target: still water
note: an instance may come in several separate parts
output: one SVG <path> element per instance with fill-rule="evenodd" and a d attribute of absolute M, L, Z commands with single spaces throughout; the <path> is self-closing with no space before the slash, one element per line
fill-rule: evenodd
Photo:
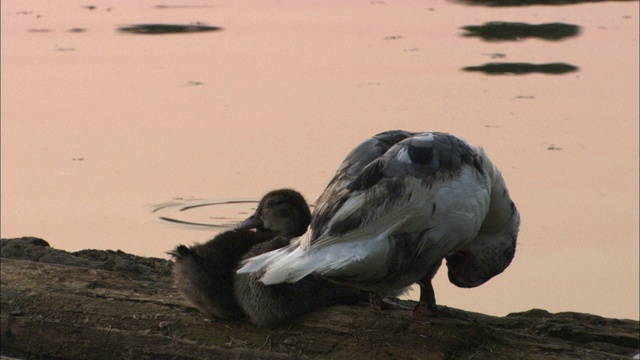
<path fill-rule="evenodd" d="M 87 248 L 118 249 L 139 255 L 162 257 L 177 244 L 205 241 L 251 212 L 259 196 L 274 188 L 293 187 L 313 203 L 350 149 L 369 136 L 388 129 L 451 132 L 482 146 L 502 171 L 523 218 L 515 260 L 504 273 L 476 289 L 459 289 L 449 283 L 443 270 L 433 283 L 440 304 L 497 315 L 534 308 L 587 312 L 605 316 L 638 319 L 638 214 L 638 2 L 579 2 L 569 5 L 496 6 L 496 1 L 242 1 L 157 1 L 57 2 L 3 0 L 2 4 L 1 165 L 1 237 L 38 236 L 57 248 L 73 251 Z"/>

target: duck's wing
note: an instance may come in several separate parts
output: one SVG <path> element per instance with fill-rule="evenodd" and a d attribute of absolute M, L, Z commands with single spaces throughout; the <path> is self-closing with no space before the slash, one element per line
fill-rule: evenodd
<path fill-rule="evenodd" d="M 345 176 L 351 177 L 360 172 L 366 166 L 386 153 L 392 147 L 398 143 L 416 134 L 417 133 L 398 130 L 393 130 L 380 133 L 364 141 L 353 149 L 345 158 L 341 164 L 334 178 L 330 183 L 332 183 Z"/>
<path fill-rule="evenodd" d="M 341 202 L 345 201 L 348 196 L 347 186 L 365 167 L 382 156 L 392 147 L 398 143 L 414 135 L 416 133 L 399 130 L 393 130 L 380 133 L 364 141 L 354 148 L 345 158 L 326 188 L 316 202 L 313 220 L 316 224 L 316 230 L 323 228 L 327 221 L 332 218 L 335 213 L 341 206 Z"/>
<path fill-rule="evenodd" d="M 413 191 L 422 192 L 426 197 L 435 182 L 443 182 L 457 175 L 464 165 L 471 166 L 483 179 L 484 171 L 478 151 L 459 138 L 445 133 L 413 133 L 401 132 L 387 138 L 400 140 L 390 146 L 391 141 L 383 143 L 374 137 L 359 145 L 345 160 L 334 178 L 318 200 L 310 228 L 311 234 L 302 241 L 303 248 L 334 241 L 339 237 L 341 241 L 350 238 L 347 234 L 389 215 L 389 209 L 398 209 L 403 217 L 413 210 L 418 201 L 408 201 Z M 413 183 L 418 182 L 421 189 L 415 189 L 416 186 L 408 186 L 408 182 Z M 357 162 L 359 153 L 365 160 Z M 397 202 L 405 204 L 398 208 Z M 380 153 L 388 146 L 386 152 Z"/>

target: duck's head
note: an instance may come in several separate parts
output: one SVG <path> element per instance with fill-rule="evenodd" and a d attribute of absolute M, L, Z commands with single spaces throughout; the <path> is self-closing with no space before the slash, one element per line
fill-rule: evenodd
<path fill-rule="evenodd" d="M 294 237 L 299 236 L 305 233 L 310 222 L 311 214 L 307 203 L 302 195 L 295 190 L 287 189 L 282 189 L 269 192 L 261 199 L 254 214 L 239 224 L 235 229 L 266 229 L 274 231 L 283 236 L 288 237 Z"/>
<path fill-rule="evenodd" d="M 489 210 L 485 217 L 478 234 L 471 242 L 459 248 L 452 254 L 446 256 L 449 280 L 457 286 L 469 288 L 478 286 L 504 271 L 510 264 L 515 254 L 517 238 L 520 224 L 520 215 L 515 205 L 511 199 L 501 174 L 492 164 L 481 149 L 478 149 L 486 172 L 492 181 L 491 200 Z"/>
<path fill-rule="evenodd" d="M 448 275 L 450 282 L 459 287 L 470 288 L 481 285 L 502 272 L 509 266 L 515 254 L 516 244 L 516 236 L 501 239 L 505 241 L 496 241 L 495 237 L 485 236 L 480 234 L 475 238 L 473 242 L 457 250 L 446 258 L 447 261 Z"/>

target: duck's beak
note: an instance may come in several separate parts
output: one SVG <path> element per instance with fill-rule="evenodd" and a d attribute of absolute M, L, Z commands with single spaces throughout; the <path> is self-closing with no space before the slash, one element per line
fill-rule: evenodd
<path fill-rule="evenodd" d="M 264 224 L 260 217 L 259 216 L 259 210 L 261 209 L 257 209 L 256 212 L 246 219 L 237 225 L 235 229 L 238 230 L 242 230 L 258 228 L 262 228 Z"/>

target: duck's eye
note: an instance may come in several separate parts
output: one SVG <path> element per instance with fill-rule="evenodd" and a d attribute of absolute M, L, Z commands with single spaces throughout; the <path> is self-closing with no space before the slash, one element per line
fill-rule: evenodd
<path fill-rule="evenodd" d="M 269 207 L 271 207 L 275 205 L 276 203 L 276 201 L 272 199 L 270 199 L 268 200 L 266 205 Z"/>

